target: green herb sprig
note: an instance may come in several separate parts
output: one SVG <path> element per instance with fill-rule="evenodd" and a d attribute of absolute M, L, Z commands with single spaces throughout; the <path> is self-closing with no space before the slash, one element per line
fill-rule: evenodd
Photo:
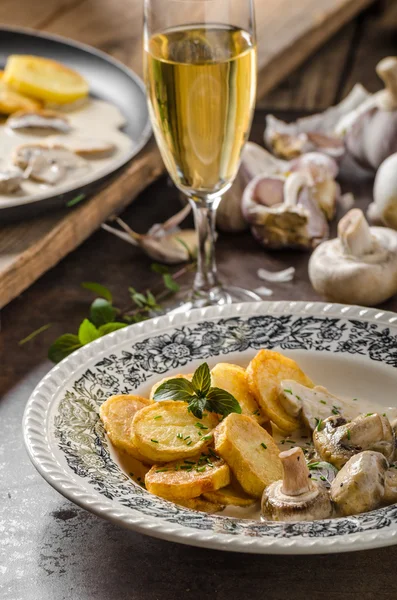
<path fill-rule="evenodd" d="M 235 397 L 225 390 L 211 386 L 211 376 L 209 367 L 207 363 L 204 363 L 196 369 L 191 382 L 183 378 L 171 379 L 165 382 L 158 387 L 154 395 L 154 400 L 159 401 L 166 400 L 183 401 L 188 404 L 188 411 L 192 413 L 197 419 L 202 419 L 204 410 L 222 415 L 224 417 L 233 412 L 241 414 L 241 407 Z M 201 439 L 206 439 L 206 435 Z"/>

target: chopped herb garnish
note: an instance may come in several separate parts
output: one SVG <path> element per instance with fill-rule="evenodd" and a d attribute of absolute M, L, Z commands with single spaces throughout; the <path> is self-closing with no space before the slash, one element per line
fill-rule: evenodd
<path fill-rule="evenodd" d="M 183 439 L 183 435 L 180 433 L 178 433 L 176 437 L 179 439 Z"/>
<path fill-rule="evenodd" d="M 291 389 L 284 389 L 283 391 L 286 393 L 292 394 L 293 393 Z"/>
<path fill-rule="evenodd" d="M 341 414 L 340 413 L 338 409 L 334 407 L 331 412 L 333 413 L 331 414 L 337 415 Z"/>
<path fill-rule="evenodd" d="M 287 438 L 286 442 L 292 444 L 296 444 L 296 441 L 288 439 Z"/>
<path fill-rule="evenodd" d="M 161 468 L 163 469 L 159 469 L 155 471 L 157 473 L 166 472 L 169 470 L 166 468 Z"/>
<path fill-rule="evenodd" d="M 192 444 L 192 440 L 190 440 L 185 444 L 188 446 L 190 446 Z"/>
<path fill-rule="evenodd" d="M 296 395 L 297 400 L 300 401 L 302 400 L 300 396 L 298 395 Z"/>
<path fill-rule="evenodd" d="M 207 466 L 201 466 L 203 467 L 198 467 L 196 468 L 196 472 L 201 472 L 205 471 L 206 467 Z"/>
<path fill-rule="evenodd" d="M 386 413 L 382 413 L 384 414 L 381 416 L 386 417 Z"/>
<path fill-rule="evenodd" d="M 264 449 L 267 449 L 267 445 L 266 444 L 262 442 L 261 445 Z"/>
<path fill-rule="evenodd" d="M 208 434 L 202 437 L 202 440 L 208 440 L 212 439 L 213 435 L 212 437 L 212 433 L 211 433 L 209 434 Z"/>
<path fill-rule="evenodd" d="M 286 440 L 284 439 L 279 441 L 281 442 L 280 443 L 283 445 L 285 444 Z"/>
<path fill-rule="evenodd" d="M 162 418 L 162 415 L 158 415 L 152 418 L 156 419 L 155 420 Z"/>
<path fill-rule="evenodd" d="M 320 463 L 319 461 L 310 463 L 307 465 L 309 469 L 317 469 Z"/>
<path fill-rule="evenodd" d="M 322 475 L 320 476 L 320 480 L 325 481 L 327 481 L 326 477 Z"/>
<path fill-rule="evenodd" d="M 354 398 L 351 400 L 355 401 L 358 401 L 358 398 Z"/>
<path fill-rule="evenodd" d="M 185 464 L 194 465 L 196 464 L 195 461 L 185 460 L 184 461 Z"/>
<path fill-rule="evenodd" d="M 367 417 L 372 416 L 374 413 L 368 413 L 364 416 Z"/>
<path fill-rule="evenodd" d="M 152 439 L 151 438 L 151 442 L 158 444 L 159 443 L 158 440 Z"/>
<path fill-rule="evenodd" d="M 134 473 L 130 472 L 129 475 L 130 477 L 134 477 Z"/>
<path fill-rule="evenodd" d="M 351 433 L 349 428 L 347 431 L 347 439 L 350 440 L 351 438 Z"/>
<path fill-rule="evenodd" d="M 189 435 L 183 438 L 185 442 L 187 440 L 191 437 L 191 436 Z"/>
<path fill-rule="evenodd" d="M 182 470 L 186 470 L 191 471 L 193 467 L 190 465 L 180 465 L 179 469 L 180 468 Z"/>
<path fill-rule="evenodd" d="M 321 403 L 325 405 L 327 404 L 327 402 L 323 400 L 320 400 L 320 404 Z"/>
<path fill-rule="evenodd" d="M 195 427 L 196 427 L 202 430 L 208 430 L 208 427 L 199 422 L 198 421 L 195 425 Z"/>
<path fill-rule="evenodd" d="M 260 412 L 259 410 L 255 410 L 252 414 L 255 416 L 260 416 Z"/>
<path fill-rule="evenodd" d="M 210 455 L 214 458 L 218 459 L 219 457 L 216 453 L 212 448 L 209 448 L 208 450 Z"/>
<path fill-rule="evenodd" d="M 319 431 L 323 421 L 322 419 L 315 418 L 316 424 L 316 430 Z"/>

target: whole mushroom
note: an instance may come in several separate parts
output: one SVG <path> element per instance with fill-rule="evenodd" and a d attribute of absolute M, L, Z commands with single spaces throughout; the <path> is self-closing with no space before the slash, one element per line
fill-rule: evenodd
<path fill-rule="evenodd" d="M 351 457 L 365 450 L 371 450 L 383 454 L 387 460 L 391 460 L 395 450 L 395 435 L 388 418 L 376 413 L 359 416 L 350 422 L 339 415 L 329 417 L 319 424 L 313 435 L 314 446 L 321 458 L 339 468 L 348 462 Z"/>
<path fill-rule="evenodd" d="M 375 222 L 380 222 L 393 229 L 397 229 L 397 153 L 390 155 L 380 166 L 375 178 L 373 193 L 373 200 L 368 209 L 368 215 L 369 219 Z"/>
<path fill-rule="evenodd" d="M 338 237 L 332 240 L 323 242 L 313 253 L 309 262 L 309 276 L 314 289 L 330 301 L 371 306 L 381 303 L 397 293 L 397 232 L 383 227 L 369 227 L 361 210 L 355 208 L 349 211 L 341 220 L 338 226 Z"/>
<path fill-rule="evenodd" d="M 331 518 L 333 509 L 326 487 L 319 483 L 313 481 L 305 460 L 304 454 L 301 448 L 296 447 L 279 454 L 284 470 L 283 480 L 277 481 L 265 488 L 262 498 L 262 515 L 264 519 L 276 521 L 308 521 Z"/>
<path fill-rule="evenodd" d="M 364 451 L 350 458 L 350 459 L 339 472 L 333 481 L 330 490 L 331 498 L 334 503 L 339 514 L 345 516 L 357 514 L 373 510 L 381 504 L 384 498 L 385 490 L 385 479 L 388 468 L 388 462 L 384 456 L 378 452 L 370 451 Z"/>

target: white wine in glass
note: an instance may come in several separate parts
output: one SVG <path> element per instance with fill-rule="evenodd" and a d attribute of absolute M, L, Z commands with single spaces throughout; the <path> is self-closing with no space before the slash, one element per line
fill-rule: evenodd
<path fill-rule="evenodd" d="M 167 169 L 176 186 L 186 194 L 193 208 L 198 238 L 198 268 L 193 287 L 186 299 L 193 307 L 259 299 L 254 293 L 234 287 L 223 286 L 218 279 L 214 252 L 215 214 L 223 193 L 231 186 L 239 168 L 241 153 L 250 131 L 256 92 L 256 44 L 254 30 L 253 6 L 251 0 L 145 0 L 145 75 L 151 120 L 158 145 Z"/>

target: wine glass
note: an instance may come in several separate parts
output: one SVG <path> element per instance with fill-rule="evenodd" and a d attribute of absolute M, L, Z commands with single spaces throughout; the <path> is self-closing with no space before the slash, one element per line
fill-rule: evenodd
<path fill-rule="evenodd" d="M 257 63 L 253 0 L 145 0 L 144 39 L 144 66 L 150 116 L 156 140 L 166 167 L 174 183 L 187 197 L 192 207 L 198 239 L 197 270 L 193 286 L 185 299 L 190 308 L 260 299 L 255 293 L 232 286 L 223 286 L 218 277 L 214 249 L 216 212 L 223 195 L 231 186 L 239 168 L 241 153 L 250 131 L 255 100 Z"/>

